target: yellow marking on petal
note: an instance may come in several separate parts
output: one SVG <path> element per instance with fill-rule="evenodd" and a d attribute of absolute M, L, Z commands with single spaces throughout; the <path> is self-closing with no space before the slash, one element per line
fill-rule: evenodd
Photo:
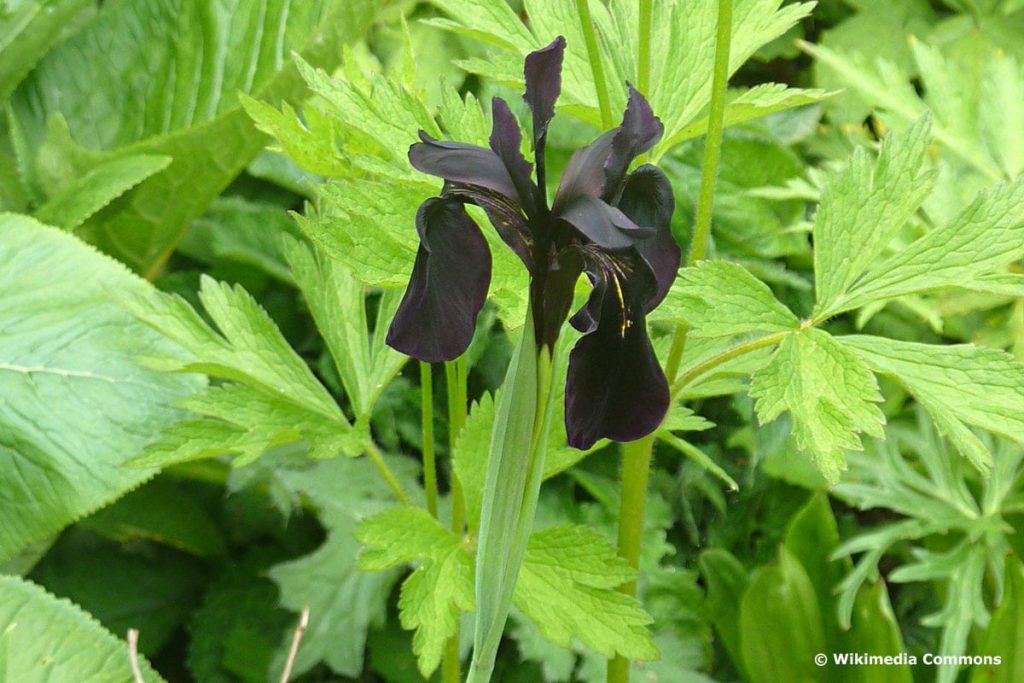
<path fill-rule="evenodd" d="M 620 326 L 620 337 L 624 338 L 629 322 L 627 319 L 623 293 L 616 273 L 612 273 L 611 276 L 622 313 L 622 322 Z"/>

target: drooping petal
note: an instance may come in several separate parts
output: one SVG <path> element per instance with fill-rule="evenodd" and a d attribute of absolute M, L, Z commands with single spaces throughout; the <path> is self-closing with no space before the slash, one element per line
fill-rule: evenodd
<path fill-rule="evenodd" d="M 489 189 L 504 195 L 518 204 L 518 193 L 505 165 L 494 151 L 479 146 L 462 143 L 436 140 L 421 130 L 419 134 L 422 142 L 413 144 L 409 150 L 409 159 L 413 167 L 420 171 L 446 180 Z"/>
<path fill-rule="evenodd" d="M 660 139 L 664 131 L 662 123 L 654 115 L 649 103 L 633 86 L 629 84 L 629 96 L 622 122 L 615 132 L 611 146 L 611 152 L 605 164 L 604 170 L 607 181 L 604 190 L 604 198 L 609 201 L 617 191 L 630 164 L 635 158 L 653 147 Z"/>
<path fill-rule="evenodd" d="M 588 331 L 570 352 L 565 401 L 566 427 L 570 445 L 582 449 L 589 448 L 602 437 L 619 441 L 631 441 L 647 435 L 657 428 L 666 413 L 670 401 L 668 383 L 655 354 L 647 333 L 642 301 L 649 294 L 643 291 L 644 283 L 622 278 L 617 272 L 599 267 L 588 271 L 595 283 L 588 306 L 572 319 L 578 329 L 585 322 Z"/>
<path fill-rule="evenodd" d="M 489 141 L 490 147 L 503 163 L 517 192 L 520 204 L 528 216 L 539 215 L 541 201 L 537 193 L 537 187 L 531 176 L 533 167 L 523 156 L 520 148 L 522 139 L 520 127 L 508 105 L 503 99 L 496 97 L 492 99 L 492 131 Z"/>
<path fill-rule="evenodd" d="M 654 229 L 649 237 L 635 241 L 634 246 L 653 273 L 656 283 L 655 293 L 644 303 L 644 312 L 649 313 L 663 300 L 676 276 L 680 263 L 681 251 L 672 234 L 670 225 L 675 203 L 672 188 L 665 174 L 654 165 L 643 165 L 627 176 L 617 207 L 637 225 Z"/>
<path fill-rule="evenodd" d="M 566 42 L 563 36 L 558 36 L 551 44 L 527 55 L 524 66 L 525 88 L 524 99 L 530 108 L 533 116 L 533 132 L 535 156 L 539 167 L 543 163 L 544 143 L 549 122 L 553 118 L 555 105 L 561 91 L 561 72 Z"/>
<path fill-rule="evenodd" d="M 454 359 L 464 352 L 472 340 L 477 316 L 485 300 L 491 276 L 491 256 L 485 239 L 460 202 L 437 198 L 425 200 L 417 212 L 417 229 L 421 239 L 409 285 L 392 322 L 386 340 L 389 346 L 414 358 L 430 363 Z"/>
<path fill-rule="evenodd" d="M 590 241 L 605 249 L 624 249 L 634 245 L 637 240 L 649 237 L 654 233 L 650 230 L 637 225 L 622 211 L 607 204 L 603 200 L 590 196 L 580 196 L 561 209 L 557 217 L 567 222 Z"/>
<path fill-rule="evenodd" d="M 448 182 L 442 191 L 442 197 L 463 203 L 476 205 L 484 210 L 496 231 L 502 239 L 520 258 L 529 271 L 533 269 L 533 239 L 528 224 L 521 211 L 519 205 L 505 195 L 486 188 Z"/>

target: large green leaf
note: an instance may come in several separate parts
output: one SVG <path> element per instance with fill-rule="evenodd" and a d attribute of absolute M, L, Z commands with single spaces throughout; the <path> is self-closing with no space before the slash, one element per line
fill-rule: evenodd
<path fill-rule="evenodd" d="M 57 531 L 135 487 L 152 475 L 151 471 L 120 467 L 178 414 L 172 402 L 199 387 L 198 379 L 160 373 L 140 367 L 135 357 L 156 352 L 173 353 L 173 347 L 137 322 L 110 300 L 109 289 L 143 294 L 151 288 L 117 263 L 95 252 L 75 238 L 23 216 L 0 215 L 0 325 L 4 332 L 0 340 L 0 492 L 4 513 L 0 521 L 0 560 L 8 558 L 22 548 Z"/>
<path fill-rule="evenodd" d="M 118 206 L 96 218 L 91 226 L 97 243 L 141 272 L 155 274 L 187 227 L 259 152 L 267 139 L 254 127 L 237 100 L 239 90 L 275 103 L 300 98 L 306 90 L 288 55 L 295 50 L 314 65 L 332 68 L 338 64 L 342 44 L 362 36 L 373 17 L 378 0 L 322 0 L 298 3 L 281 0 L 240 1 L 122 0 L 107 4 L 94 22 L 49 54 L 13 96 L 17 118 L 23 123 L 30 148 L 43 151 L 37 160 L 40 183 L 50 195 L 94 165 L 125 155 L 162 155 L 173 159 L 169 166 L 134 189 Z M 47 120 L 58 114 L 66 121 L 70 137 L 47 140 Z"/>
<path fill-rule="evenodd" d="M 93 618 L 67 600 L 59 600 L 34 584 L 15 577 L 0 576 L 0 683 L 132 683 L 133 679 L 127 645 L 102 628 Z M 140 664 L 145 682 L 154 683 L 163 681 L 143 659 Z"/>
<path fill-rule="evenodd" d="M 75 18 L 87 7 L 93 4 L 92 0 L 44 0 L 15 3 L 4 3 L 4 7 L 0 7 L 0 102 L 5 101 L 19 81 L 30 71 L 35 64 L 62 36 L 74 22 Z"/>

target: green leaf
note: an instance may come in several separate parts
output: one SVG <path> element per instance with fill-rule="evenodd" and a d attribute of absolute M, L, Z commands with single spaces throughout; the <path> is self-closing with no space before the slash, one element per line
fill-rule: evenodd
<path fill-rule="evenodd" d="M 659 652 L 647 628 L 652 620 L 635 599 L 617 591 L 619 585 L 635 578 L 635 571 L 598 532 L 585 527 L 562 525 L 536 532 L 531 536 L 515 592 L 515 606 L 531 619 L 545 637 L 564 648 L 570 647 L 574 638 L 601 655 L 609 658 L 618 653 L 630 659 L 646 660 L 657 659 Z"/>
<path fill-rule="evenodd" d="M 19 81 L 28 74 L 38 61 L 68 30 L 69 25 L 73 25 L 85 8 L 93 4 L 86 0 L 44 0 L 15 3 L 6 3 L 0 15 L 0 102 L 5 102 Z"/>
<path fill-rule="evenodd" d="M 836 521 L 831 509 L 828 496 L 819 492 L 813 494 L 807 504 L 800 509 L 790 522 L 783 542 L 785 547 L 802 564 L 815 590 L 818 604 L 823 614 L 829 616 L 824 629 L 830 643 L 838 633 L 833 617 L 836 588 L 849 568 L 848 563 L 835 562 L 831 556 L 840 539 Z"/>
<path fill-rule="evenodd" d="M 897 656 L 907 652 L 899 625 L 893 612 L 885 582 L 880 580 L 869 587 L 864 585 L 857 595 L 852 618 L 852 625 L 842 642 L 848 652 L 864 652 L 879 656 Z M 913 683 L 912 669 L 906 665 L 888 665 L 880 667 L 856 667 L 850 680 L 856 683 Z"/>
<path fill-rule="evenodd" d="M 356 537 L 369 547 L 361 554 L 359 565 L 364 571 L 378 571 L 413 561 L 422 562 L 404 582 L 398 604 L 403 628 L 416 631 L 413 640 L 413 649 L 418 659 L 418 667 L 423 676 L 429 677 L 440 663 L 445 641 L 457 632 L 460 614 L 475 609 L 473 585 L 473 559 L 457 534 L 446 529 L 424 509 L 404 507 L 396 508 L 361 523 Z"/>
<path fill-rule="evenodd" d="M 199 589 L 204 578 L 201 566 L 195 559 L 166 548 L 152 547 L 141 553 L 105 539 L 98 539 L 90 534 L 73 531 L 65 534 L 32 573 L 31 579 L 55 595 L 69 599 L 99 621 L 112 633 L 125 634 L 130 627 L 140 630 L 139 651 L 149 656 L 159 653 L 187 619 L 198 603 Z"/>
<path fill-rule="evenodd" d="M 296 613 L 306 607 L 310 608 L 310 623 L 296 661 L 295 672 L 300 675 L 322 660 L 337 674 L 356 678 L 363 669 L 365 642 L 368 629 L 383 624 L 390 592 L 399 575 L 395 570 L 369 573 L 360 570 L 356 561 L 360 545 L 354 535 L 360 521 L 383 511 L 393 504 L 393 495 L 367 459 L 333 459 L 303 470 L 286 470 L 277 474 L 289 489 L 308 498 L 319 510 L 321 521 L 328 531 L 327 539 L 320 548 L 308 555 L 273 567 L 268 574 L 281 590 L 281 604 Z M 408 488 L 416 475 L 409 469 L 415 464 L 404 458 L 387 462 Z M 285 652 L 284 648 L 276 653 L 274 670 L 280 672 Z"/>
<path fill-rule="evenodd" d="M 215 267 L 227 260 L 253 266 L 283 282 L 292 284 L 292 278 L 282 252 L 281 235 L 298 235 L 299 231 L 286 210 L 276 205 L 248 200 L 237 196 L 223 196 L 216 199 L 204 214 L 193 222 L 179 246 L 179 251 L 192 258 Z"/>
<path fill-rule="evenodd" d="M 749 584 L 749 577 L 747 571 L 733 555 L 724 549 L 713 548 L 701 553 L 699 560 L 701 572 L 707 587 L 706 601 L 708 613 L 713 624 L 734 665 L 742 672 L 744 664 L 742 655 L 740 621 L 741 600 L 745 593 Z"/>
<path fill-rule="evenodd" d="M 0 214 L 3 247 L 0 251 L 0 297 L 5 303 L 0 315 L 0 327 L 5 331 L 0 342 L 0 452 L 8 463 L 22 463 L 0 470 L 0 487 L 5 491 L 6 511 L 0 531 L 0 561 L 104 505 L 150 478 L 151 471 L 123 469 L 122 464 L 180 414 L 173 402 L 200 387 L 198 379 L 169 375 L 139 367 L 138 356 L 159 353 L 174 353 L 174 347 L 135 321 L 110 300 L 110 289 L 143 296 L 153 292 L 149 285 L 71 236 L 26 217 Z"/>
<path fill-rule="evenodd" d="M 881 398 L 875 377 L 860 358 L 821 330 L 809 328 L 785 337 L 767 365 L 753 374 L 749 395 L 757 400 L 756 409 L 759 421 L 762 425 L 774 420 L 784 411 L 789 410 L 793 421 L 793 431 L 798 447 L 809 452 L 819 470 L 831 483 L 835 483 L 845 466 L 844 450 L 858 450 L 862 448 L 859 432 L 881 438 L 885 419 L 877 404 Z"/>
<path fill-rule="evenodd" d="M 367 432 L 354 430 L 346 423 L 280 398 L 241 384 L 225 384 L 209 388 L 180 402 L 183 407 L 207 419 L 187 419 L 172 425 L 127 464 L 134 467 L 160 467 L 223 455 L 238 455 L 233 464 L 238 467 L 250 464 L 270 449 L 281 445 L 304 440 L 310 457 L 317 459 L 330 458 L 340 455 L 357 456 L 365 449 Z"/>
<path fill-rule="evenodd" d="M 466 70 L 486 76 L 497 82 L 518 86 L 523 82 L 521 62 L 526 53 L 549 43 L 557 34 L 567 38 L 562 77 L 560 109 L 596 126 L 600 121 L 591 71 L 575 5 L 571 0 L 526 3 L 527 27 L 503 2 L 484 5 L 466 0 L 433 0 L 453 19 L 428 22 L 498 48 L 501 52 L 486 59 L 470 59 L 458 63 Z M 665 136 L 651 153 L 656 160 L 677 143 L 695 134 L 695 120 L 710 100 L 716 9 L 716 3 L 677 1 L 656 3 L 653 10 L 651 45 L 651 92 L 647 94 L 654 110 L 665 125 Z M 599 36 L 600 56 L 607 78 L 612 109 L 616 114 L 624 108 L 626 97 L 625 81 L 636 82 L 636 68 L 631 51 L 615 50 L 614 45 L 636 45 L 638 20 L 634 3 L 619 0 L 591 5 L 591 9 Z M 745 0 L 735 11 L 744 19 L 733 24 L 730 72 L 737 70 L 758 48 L 778 37 L 811 11 L 811 3 L 794 3 L 781 8 L 779 0 Z M 732 111 L 736 122 L 748 120 L 796 98 L 762 89 Z M 756 100 L 768 105 L 757 108 Z"/>
<path fill-rule="evenodd" d="M 139 154 L 121 157 L 97 165 L 80 177 L 71 182 L 35 211 L 34 215 L 39 221 L 69 230 L 75 229 L 87 219 L 108 205 L 115 199 L 156 173 L 166 168 L 172 161 L 171 157 Z"/>
<path fill-rule="evenodd" d="M 169 478 L 158 477 L 128 494 L 111 506 L 107 506 L 81 521 L 78 525 L 117 541 L 124 542 L 140 539 L 147 539 L 201 557 L 219 557 L 227 553 L 220 531 L 195 496 Z"/>
<path fill-rule="evenodd" d="M 801 324 L 796 316 L 776 299 L 770 289 L 742 266 L 734 263 L 708 260 L 681 270 L 666 298 L 650 316 L 652 320 L 668 320 L 686 325 L 691 337 L 721 337 L 757 332 L 775 332 L 796 329 Z"/>
<path fill-rule="evenodd" d="M 1024 637 L 1024 567 L 1018 558 L 1009 558 L 1006 567 L 1005 591 L 999 605 L 995 610 L 977 655 L 1001 658 L 999 665 L 978 665 L 973 668 L 971 683 L 1011 683 L 1024 677 L 1024 654 L 1020 650 L 1019 645 Z"/>
<path fill-rule="evenodd" d="M 382 390 L 401 369 L 408 359 L 384 344 L 386 332 L 399 302 L 398 291 L 385 291 L 381 298 L 373 335 L 368 330 L 364 287 L 345 267 L 295 241 L 289 241 L 285 246 L 285 255 L 295 279 L 305 298 L 319 330 L 324 337 L 358 421 L 368 419 Z"/>
<path fill-rule="evenodd" d="M 177 342 L 192 355 L 194 359 L 162 358 L 168 368 L 183 372 L 196 372 L 244 383 L 269 395 L 342 423 L 346 420 L 331 395 L 315 377 L 307 364 L 290 346 L 276 325 L 256 300 L 240 287 L 218 282 L 205 275 L 201 277 L 199 297 L 207 313 L 217 326 L 219 332 L 211 327 L 179 296 L 159 293 L 145 297 L 126 297 L 124 303 L 138 319 Z"/>
<path fill-rule="evenodd" d="M 1024 255 L 1024 177 L 1011 183 L 1001 184 L 982 192 L 953 221 L 930 231 L 907 247 L 867 271 L 844 303 L 832 308 L 832 313 L 852 309 L 875 300 L 934 290 L 944 287 L 978 288 L 985 292 L 989 287 L 990 276 Z"/>
<path fill-rule="evenodd" d="M 872 162 L 864 148 L 858 147 L 848 165 L 831 175 L 823 191 L 814 224 L 814 265 L 817 300 L 814 317 L 822 319 L 853 307 L 848 301 L 852 289 L 859 288 L 858 280 L 878 259 L 897 232 L 917 210 L 934 185 L 935 175 L 925 170 L 925 153 L 930 140 L 928 117 L 923 117 L 903 133 L 890 135 L 883 141 L 877 160 Z"/>
<path fill-rule="evenodd" d="M 723 124 L 727 127 L 747 122 L 774 113 L 822 101 L 833 94 L 823 90 L 790 88 L 778 83 L 763 83 L 735 95 L 727 102 L 724 112 Z M 684 141 L 704 135 L 708 128 L 708 119 L 704 117 L 682 128 L 669 140 L 662 145 L 665 151 Z"/>
<path fill-rule="evenodd" d="M 967 426 L 975 426 L 1024 444 L 1024 413 L 1019 409 L 1024 403 L 1024 365 L 1000 350 L 970 345 L 936 346 L 867 336 L 855 335 L 839 337 L 840 343 L 854 352 L 874 371 L 895 377 L 933 417 L 937 426 L 954 444 L 959 452 L 983 472 L 991 470 L 992 458 L 988 449 Z"/>
<path fill-rule="evenodd" d="M 83 174 L 91 163 L 140 154 L 172 157 L 172 164 L 134 189 L 116 209 L 102 214 L 90 225 L 100 245 L 141 272 L 156 274 L 180 238 L 184 227 L 201 213 L 259 152 L 266 141 L 237 102 L 238 90 L 272 102 L 301 99 L 306 88 L 288 57 L 294 50 L 312 63 L 332 69 L 337 64 L 342 44 L 360 37 L 374 16 L 376 0 L 327 0 L 296 5 L 284 0 L 221 3 L 162 0 L 151 5 L 123 0 L 105 4 L 95 21 L 47 55 L 14 96 L 15 109 L 28 128 L 28 138 L 35 150 L 43 142 L 45 121 L 58 112 L 66 118 L 73 142 L 92 150 L 105 150 L 90 161 L 67 144 L 49 146 L 55 157 L 47 161 L 54 170 L 66 169 L 75 161 L 86 164 L 74 170 Z M 217 50 L 203 49 L 215 43 Z"/>
<path fill-rule="evenodd" d="M 746 670 L 752 683 L 776 683 L 780 681 L 811 681 L 820 679 L 813 656 L 824 651 L 825 642 L 822 630 L 820 613 L 813 585 L 799 562 L 783 547 L 780 551 L 778 564 L 762 567 L 754 572 L 742 599 L 740 621 L 742 654 Z"/>
<path fill-rule="evenodd" d="M 92 680 L 113 683 L 132 683 L 133 678 L 126 644 L 102 628 L 92 617 L 66 600 L 57 599 L 33 583 L 9 576 L 0 576 L 0 665 L 0 681 L 8 683 L 80 683 L 86 671 Z M 148 683 L 158 683 L 164 681 L 143 658 L 139 658 L 144 680 Z"/>

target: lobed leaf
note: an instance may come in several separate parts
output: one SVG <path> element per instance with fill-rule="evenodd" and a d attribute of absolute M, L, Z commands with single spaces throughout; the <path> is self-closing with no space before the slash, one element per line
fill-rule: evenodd
<path fill-rule="evenodd" d="M 881 438 L 885 419 L 877 404 L 881 398 L 875 378 L 865 363 L 856 355 L 823 331 L 809 328 L 785 337 L 768 364 L 753 374 L 749 394 L 757 400 L 756 409 L 759 421 L 763 425 L 789 410 L 793 421 L 793 431 L 799 448 L 809 451 L 820 472 L 832 483 L 836 483 L 845 465 L 843 450 L 858 450 L 862 448 L 859 432 Z"/>

